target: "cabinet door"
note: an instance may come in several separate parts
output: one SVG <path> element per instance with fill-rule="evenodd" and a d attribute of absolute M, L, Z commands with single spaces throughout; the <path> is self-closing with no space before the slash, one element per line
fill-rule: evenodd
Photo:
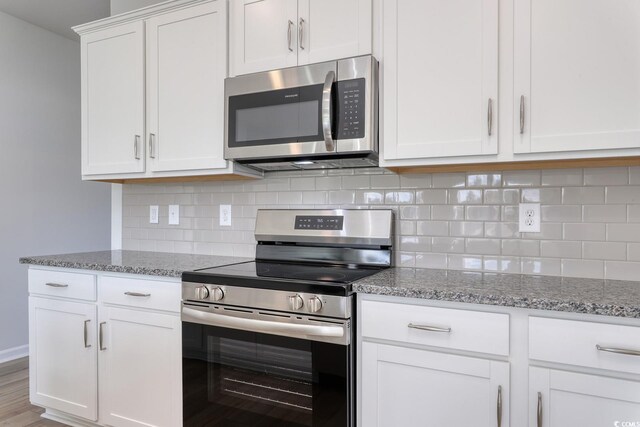
<path fill-rule="evenodd" d="M 372 0 L 298 0 L 298 65 L 322 62 L 372 53 Z"/>
<path fill-rule="evenodd" d="M 230 57 L 232 68 L 231 75 L 238 75 L 289 67 L 297 65 L 297 50 L 298 46 L 297 29 L 297 0 L 231 0 L 230 5 Z"/>
<path fill-rule="evenodd" d="M 383 0 L 383 32 L 382 37 L 383 57 L 383 156 L 385 160 L 497 154 L 498 36 L 498 0 Z"/>
<path fill-rule="evenodd" d="M 224 159 L 224 79 L 227 73 L 227 50 L 226 1 L 218 0 L 209 3 L 161 15 L 148 20 L 146 25 L 148 61 L 148 123 L 147 148 L 151 171 L 165 171 L 226 168 L 227 163 Z"/>
<path fill-rule="evenodd" d="M 514 83 L 514 149 L 515 153 L 573 151 L 640 147 L 640 1 L 630 0 L 515 0 Z"/>
<path fill-rule="evenodd" d="M 558 427 L 574 426 L 591 427 L 636 425 L 640 418 L 640 382 L 533 367 L 529 370 L 529 426 Z"/>
<path fill-rule="evenodd" d="M 100 421 L 104 424 L 126 427 L 133 426 L 165 426 L 169 427 L 182 425 L 181 342 L 181 324 L 179 316 L 111 307 L 101 306 L 100 311 L 100 324 L 102 341 L 99 353 L 100 367 Z"/>
<path fill-rule="evenodd" d="M 35 297 L 29 297 L 30 400 L 34 404 L 57 410 L 93 421 L 97 420 L 97 391 L 96 322 L 96 306 L 89 303 L 81 303 Z"/>
<path fill-rule="evenodd" d="M 145 167 L 144 150 L 144 35 L 142 22 L 136 22 L 88 34 L 81 38 L 82 100 L 82 175 L 144 172 Z"/>
<path fill-rule="evenodd" d="M 361 427 L 463 426 L 471 424 L 480 427 L 509 426 L 509 363 L 392 346 L 364 342 L 362 353 Z M 501 424 L 497 421 L 500 415 Z"/>

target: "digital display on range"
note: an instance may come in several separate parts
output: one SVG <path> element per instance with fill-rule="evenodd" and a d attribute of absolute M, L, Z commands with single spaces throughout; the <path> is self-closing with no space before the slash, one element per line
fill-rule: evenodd
<path fill-rule="evenodd" d="M 344 216 L 296 216 L 295 221 L 295 230 L 343 230 Z"/>

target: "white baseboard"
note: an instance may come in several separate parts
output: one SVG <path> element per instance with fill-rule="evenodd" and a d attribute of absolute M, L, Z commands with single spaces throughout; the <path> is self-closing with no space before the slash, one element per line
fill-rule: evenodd
<path fill-rule="evenodd" d="M 0 363 L 2 363 L 25 357 L 29 355 L 29 345 L 24 345 L 22 346 L 16 347 L 1 351 L 0 352 Z"/>

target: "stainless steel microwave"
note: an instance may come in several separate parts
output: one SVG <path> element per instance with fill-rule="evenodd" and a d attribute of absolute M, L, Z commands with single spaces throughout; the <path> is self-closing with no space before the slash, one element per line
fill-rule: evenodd
<path fill-rule="evenodd" d="M 225 79 L 225 158 L 265 171 L 278 170 L 361 167 L 378 166 L 378 62 L 370 55 L 334 61 L 234 77 Z"/>

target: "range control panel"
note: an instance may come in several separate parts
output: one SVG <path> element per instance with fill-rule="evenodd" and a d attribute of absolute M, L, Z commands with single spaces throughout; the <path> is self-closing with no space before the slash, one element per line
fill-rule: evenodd
<path fill-rule="evenodd" d="M 343 230 L 344 218 L 343 216 L 296 216 L 295 221 L 295 230 Z"/>
<path fill-rule="evenodd" d="M 337 139 L 358 139 L 365 137 L 365 125 L 364 121 L 365 113 L 365 91 L 366 89 L 364 77 L 359 79 L 347 80 L 337 82 L 337 109 L 338 113 L 337 122 Z"/>

